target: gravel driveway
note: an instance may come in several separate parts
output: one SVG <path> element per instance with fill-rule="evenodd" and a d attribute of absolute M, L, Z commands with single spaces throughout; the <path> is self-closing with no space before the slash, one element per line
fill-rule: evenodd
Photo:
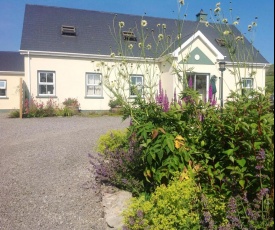
<path fill-rule="evenodd" d="M 74 116 L 74 117 L 33 118 L 29 119 L 9 119 L 1 114 L 0 119 L 0 229 L 11 230 L 38 230 L 43 229 L 56 230 L 60 229 L 65 230 L 69 229 L 84 230 L 88 229 L 105 230 L 106 224 L 103 215 L 103 209 L 101 205 L 101 195 L 93 186 L 95 182 L 92 174 L 89 170 L 91 167 L 89 163 L 88 153 L 95 153 L 94 148 L 99 136 L 111 129 L 120 129 L 128 126 L 129 121 L 122 122 L 121 117 L 110 117 L 106 116 L 91 118 Z"/>

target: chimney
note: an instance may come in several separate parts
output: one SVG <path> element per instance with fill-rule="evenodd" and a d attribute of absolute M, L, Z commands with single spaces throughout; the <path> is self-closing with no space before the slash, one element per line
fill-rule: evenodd
<path fill-rule="evenodd" d="M 202 8 L 201 11 L 196 15 L 197 19 L 197 21 L 204 22 L 208 21 L 207 20 L 207 14 L 203 12 Z"/>

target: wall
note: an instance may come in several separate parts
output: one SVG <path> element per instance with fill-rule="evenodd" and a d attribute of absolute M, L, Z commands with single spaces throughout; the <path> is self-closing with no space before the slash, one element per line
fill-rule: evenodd
<path fill-rule="evenodd" d="M 24 74 L 19 72 L 4 72 L 0 73 L 0 80 L 5 80 L 7 81 L 6 97 L 0 97 L 0 111 L 11 110 L 15 109 L 19 109 L 20 105 L 19 98 L 19 90 L 20 78 L 24 78 Z"/>

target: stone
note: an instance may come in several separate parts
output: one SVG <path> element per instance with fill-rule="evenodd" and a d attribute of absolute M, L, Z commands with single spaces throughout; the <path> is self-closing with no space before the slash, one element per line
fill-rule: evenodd
<path fill-rule="evenodd" d="M 127 202 L 132 198 L 132 194 L 129 192 L 121 190 L 113 191 L 114 190 L 108 191 L 108 190 L 102 193 L 102 203 L 104 210 L 104 214 L 107 225 L 109 229 L 113 229 L 117 230 L 122 228 L 123 224 L 123 219 L 122 215 L 121 215 L 123 211 L 127 206 Z"/>

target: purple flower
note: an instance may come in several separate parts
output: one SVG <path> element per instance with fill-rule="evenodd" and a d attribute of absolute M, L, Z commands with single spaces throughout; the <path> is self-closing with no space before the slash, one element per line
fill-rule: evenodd
<path fill-rule="evenodd" d="M 265 153 L 264 149 L 260 149 L 257 155 L 256 154 L 256 159 L 262 161 L 266 160 L 265 159 Z"/>
<path fill-rule="evenodd" d="M 193 88 L 193 84 L 192 77 L 190 77 L 188 83 L 189 88 Z"/>
<path fill-rule="evenodd" d="M 137 210 L 137 217 L 139 218 L 143 218 L 144 215 L 142 210 L 138 209 L 140 210 Z"/>

